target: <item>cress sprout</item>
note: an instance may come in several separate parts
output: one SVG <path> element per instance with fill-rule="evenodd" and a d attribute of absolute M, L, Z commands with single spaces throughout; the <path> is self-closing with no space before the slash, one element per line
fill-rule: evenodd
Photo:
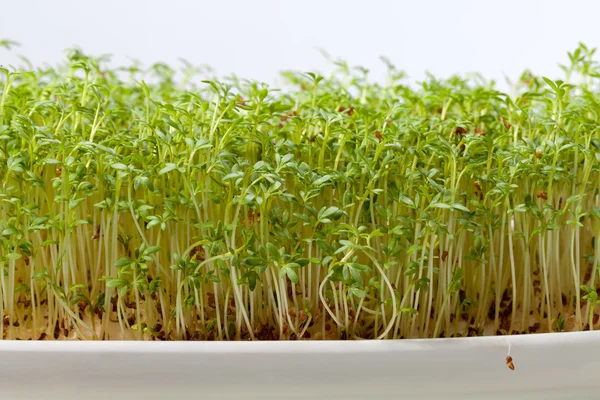
<path fill-rule="evenodd" d="M 180 82 L 176 71 L 163 64 L 110 69 L 107 59 L 71 50 L 64 65 L 22 71 L 7 67 L 0 68 L 0 290 L 1 338 L 11 339 L 265 340 L 272 339 L 383 339 L 468 336 L 592 329 L 597 326 L 600 206 L 599 72 L 593 50 L 581 45 L 569 57 L 565 81 L 540 78 L 527 71 L 507 95 L 488 82 L 429 77 L 414 87 L 405 82 L 405 76 L 388 62 L 389 74 L 385 84 L 369 82 L 367 72 L 339 63 L 340 70 L 326 78 L 312 73 L 284 73 L 288 84 L 279 91 L 264 84 L 232 78 L 200 81 L 200 71 L 186 64 Z"/>

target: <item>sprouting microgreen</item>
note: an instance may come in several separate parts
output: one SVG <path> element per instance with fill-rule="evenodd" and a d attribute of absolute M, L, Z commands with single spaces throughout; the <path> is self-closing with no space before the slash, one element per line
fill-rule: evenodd
<path fill-rule="evenodd" d="M 22 71 L 0 67 L 0 327 L 3 338 L 188 340 L 356 339 L 463 336 L 591 329 L 597 327 L 600 209 L 599 69 L 592 50 L 582 44 L 568 56 L 564 80 L 524 73 L 509 96 L 478 77 L 440 80 L 430 76 L 414 88 L 402 82 L 406 77 L 386 60 L 389 72 L 385 85 L 369 82 L 368 71 L 339 62 L 332 76 L 286 72 L 287 85 L 279 89 L 237 78 L 201 80 L 204 71 L 184 62 L 181 82 L 172 68 L 159 62 L 146 69 L 136 62 L 126 68 L 108 68 L 107 57 L 91 57 L 78 50 L 69 50 L 65 64 Z M 2 40 L 2 52 L 16 43 Z"/>

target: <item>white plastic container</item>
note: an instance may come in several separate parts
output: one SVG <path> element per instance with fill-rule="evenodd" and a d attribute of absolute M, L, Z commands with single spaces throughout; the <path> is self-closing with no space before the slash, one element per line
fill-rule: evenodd
<path fill-rule="evenodd" d="M 134 342 L 0 341 L 0 399 L 80 400 L 229 399 L 283 400 L 288 399 L 318 400 L 439 399 L 497 399 L 508 400 L 531 399 L 600 399 L 600 332 L 580 332 L 497 337 L 387 341 L 334 341 L 252 342 Z M 510 341 L 515 370 L 510 370 L 505 363 Z"/>

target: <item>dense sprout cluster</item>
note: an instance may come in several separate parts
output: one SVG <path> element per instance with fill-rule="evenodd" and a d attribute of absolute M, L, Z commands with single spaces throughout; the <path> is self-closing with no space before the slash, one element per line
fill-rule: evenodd
<path fill-rule="evenodd" d="M 597 325 L 596 292 L 600 226 L 600 100 L 593 51 L 581 45 L 570 57 L 566 81 L 554 81 L 525 73 L 510 96 L 489 85 L 454 77 L 443 81 L 430 78 L 416 87 L 404 84 L 402 73 L 390 66 L 386 84 L 369 83 L 365 71 L 341 67 L 329 79 L 313 74 L 286 74 L 289 83 L 283 91 L 236 79 L 207 81 L 188 75 L 181 86 L 166 65 L 112 70 L 103 61 L 72 50 L 64 66 L 21 72 L 1 68 L 0 133 L 0 309 L 3 339 L 140 339 L 153 340 L 379 339 L 441 337 L 588 329 Z"/>

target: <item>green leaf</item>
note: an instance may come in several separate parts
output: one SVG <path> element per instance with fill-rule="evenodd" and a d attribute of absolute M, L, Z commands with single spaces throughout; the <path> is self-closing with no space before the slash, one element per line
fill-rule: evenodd
<path fill-rule="evenodd" d="M 257 282 L 259 278 L 258 274 L 254 271 L 250 271 L 248 274 L 248 282 L 250 290 L 253 291 L 255 290 Z"/>
<path fill-rule="evenodd" d="M 147 223 L 146 228 L 149 229 L 150 229 L 155 226 L 160 224 L 162 222 L 158 219 L 154 219 Z"/>
<path fill-rule="evenodd" d="M 296 213 L 292 214 L 297 218 L 306 223 L 310 223 L 310 221 L 309 217 L 303 214 Z"/>
<path fill-rule="evenodd" d="M 373 231 L 368 235 L 371 237 L 384 237 L 385 235 L 386 234 L 382 233 L 380 229 L 377 229 Z"/>
<path fill-rule="evenodd" d="M 362 290 L 358 288 L 354 287 L 350 287 L 349 290 L 350 294 L 351 294 L 361 299 L 366 297 L 366 293 Z"/>
<path fill-rule="evenodd" d="M 161 247 L 159 246 L 151 246 L 147 248 L 146 248 L 143 253 L 145 255 L 150 255 L 155 253 L 159 251 L 160 251 Z"/>
<path fill-rule="evenodd" d="M 75 199 L 69 200 L 69 209 L 72 210 L 76 208 L 81 202 L 85 201 L 85 198 L 77 198 L 79 199 Z"/>
<path fill-rule="evenodd" d="M 463 205 L 459 203 L 454 203 L 452 206 L 452 208 L 458 210 L 466 212 L 470 212 L 470 210 L 468 208 Z"/>
<path fill-rule="evenodd" d="M 279 257 L 279 251 L 273 243 L 269 242 L 267 244 L 267 248 L 271 256 L 278 257 Z"/>
<path fill-rule="evenodd" d="M 302 258 L 295 260 L 295 264 L 296 262 L 299 266 L 303 267 L 309 264 L 310 262 L 311 261 L 307 258 Z"/>
<path fill-rule="evenodd" d="M 421 245 L 414 244 L 409 247 L 407 251 L 407 255 L 415 254 L 416 253 L 420 250 L 421 250 L 423 246 Z"/>
<path fill-rule="evenodd" d="M 297 273 L 292 269 L 290 268 L 285 268 L 284 270 L 286 273 L 291 282 L 295 283 L 293 284 L 298 284 L 299 280 Z"/>
<path fill-rule="evenodd" d="M 134 189 L 138 191 L 138 188 L 142 186 L 147 188 L 148 190 L 153 191 L 154 191 L 154 186 L 151 179 L 149 177 L 143 176 L 137 176 L 134 180 Z"/>
<path fill-rule="evenodd" d="M 319 186 L 331 180 L 332 176 L 330 175 L 325 175 L 315 180 L 313 183 L 314 186 Z"/>
<path fill-rule="evenodd" d="M 160 175 L 165 174 L 177 168 L 176 164 L 172 163 L 167 163 L 165 167 L 160 170 L 159 173 Z"/>
<path fill-rule="evenodd" d="M 14 234 L 18 232 L 15 229 L 11 228 L 7 228 L 3 230 L 2 233 L 3 236 L 9 236 Z"/>
<path fill-rule="evenodd" d="M 131 258 L 127 257 L 122 257 L 124 258 L 120 258 L 115 264 L 115 267 L 119 268 L 124 266 L 127 265 L 129 265 L 134 262 L 133 261 Z"/>
<path fill-rule="evenodd" d="M 300 264 L 293 262 L 294 263 L 289 263 L 284 266 L 283 268 L 294 269 L 300 268 L 301 267 Z"/>
<path fill-rule="evenodd" d="M 555 92 L 557 88 L 557 86 L 553 81 L 546 77 L 542 77 L 543 81 L 544 80 Z"/>
<path fill-rule="evenodd" d="M 110 288 L 119 288 L 124 286 L 125 284 L 126 286 L 126 282 L 120 279 L 111 279 L 113 280 L 109 280 L 106 282 L 106 286 Z"/>
<path fill-rule="evenodd" d="M 319 214 L 319 217 L 320 219 L 327 218 L 339 211 L 339 208 L 334 206 L 332 206 L 328 208 L 327 209 L 323 208 Z"/>
<path fill-rule="evenodd" d="M 405 196 L 400 196 L 400 201 L 406 205 L 412 208 L 414 208 L 416 207 L 414 201 L 409 198 Z"/>
<path fill-rule="evenodd" d="M 249 257 L 245 259 L 244 258 L 244 262 L 249 265 L 251 266 L 255 266 L 263 264 L 263 260 L 259 257 Z"/>
<path fill-rule="evenodd" d="M 29 292 L 29 288 L 28 286 L 24 284 L 20 284 L 14 288 L 14 293 L 17 293 L 21 291 Z"/>
<path fill-rule="evenodd" d="M 254 165 L 254 170 L 259 170 L 265 167 L 266 165 L 266 164 L 263 160 L 259 161 Z"/>
<path fill-rule="evenodd" d="M 114 163 L 116 164 L 112 164 L 111 167 L 118 170 L 127 170 L 128 168 L 125 164 L 119 163 Z"/>
<path fill-rule="evenodd" d="M 527 208 L 525 204 L 518 204 L 514 209 L 513 211 L 516 212 L 523 212 L 527 211 Z"/>

